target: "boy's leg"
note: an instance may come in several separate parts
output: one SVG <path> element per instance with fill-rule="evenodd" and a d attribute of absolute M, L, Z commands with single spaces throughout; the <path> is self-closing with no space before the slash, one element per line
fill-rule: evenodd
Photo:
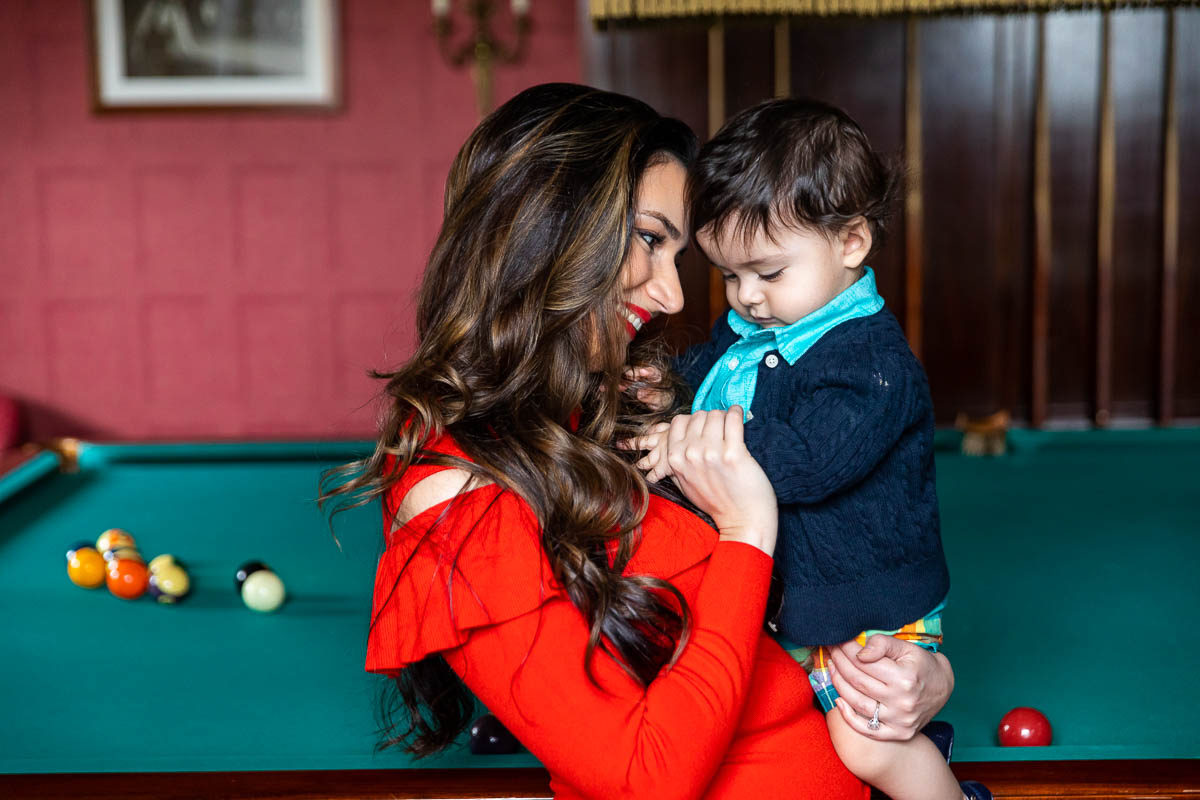
<path fill-rule="evenodd" d="M 904 742 L 872 740 L 858 733 L 843 720 L 836 708 L 825 715 L 836 752 L 847 768 L 859 778 L 882 791 L 893 800 L 962 800 L 964 796 L 957 780 L 937 747 L 925 736 L 916 736 Z"/>

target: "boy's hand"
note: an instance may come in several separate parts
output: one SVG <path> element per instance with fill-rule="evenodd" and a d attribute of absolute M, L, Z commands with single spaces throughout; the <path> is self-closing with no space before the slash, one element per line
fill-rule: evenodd
<path fill-rule="evenodd" d="M 663 411 L 670 406 L 672 399 L 671 393 L 647 385 L 636 389 L 635 395 L 639 402 L 656 411 Z M 635 382 L 641 382 L 656 385 L 660 384 L 662 380 L 662 372 L 655 367 L 640 367 L 626 370 L 621 388 L 627 392 Z"/>
<path fill-rule="evenodd" d="M 652 427 L 649 432 L 639 437 L 619 442 L 617 446 L 622 449 L 647 451 L 645 455 L 634 466 L 643 471 L 648 482 L 654 483 L 672 475 L 667 458 L 667 436 L 671 426 L 670 422 L 662 422 Z M 690 415 L 678 415 L 685 418 Z"/>

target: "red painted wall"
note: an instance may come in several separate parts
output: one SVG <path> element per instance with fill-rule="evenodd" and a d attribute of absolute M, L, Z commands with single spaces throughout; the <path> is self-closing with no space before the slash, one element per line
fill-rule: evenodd
<path fill-rule="evenodd" d="M 373 385 L 363 372 L 402 361 L 412 349 L 413 294 L 439 224 L 442 187 L 451 159 L 477 119 L 469 72 L 444 65 L 432 36 L 429 0 L 342 0 L 343 109 L 331 116 L 248 112 L 94 115 L 88 110 L 91 73 L 86 15 L 79 0 L 5 0 L 0 6 L 0 393 L 14 395 L 23 407 L 29 438 L 66 434 L 125 439 L 365 435 L 374 430 Z M 522 66 L 503 68 L 496 75 L 497 102 L 536 82 L 581 79 L 575 3 L 564 0 L 534 0 L 532 45 Z"/>

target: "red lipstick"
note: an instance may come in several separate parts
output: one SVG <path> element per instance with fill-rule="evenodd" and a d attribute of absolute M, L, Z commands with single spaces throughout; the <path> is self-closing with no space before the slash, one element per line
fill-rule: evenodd
<path fill-rule="evenodd" d="M 635 337 L 645 323 L 652 319 L 652 314 L 647 310 L 632 303 L 626 302 L 625 324 L 631 340 Z"/>

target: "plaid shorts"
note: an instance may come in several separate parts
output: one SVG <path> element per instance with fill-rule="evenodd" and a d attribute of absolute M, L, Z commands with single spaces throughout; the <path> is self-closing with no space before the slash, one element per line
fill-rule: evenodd
<path fill-rule="evenodd" d="M 800 663 L 808 674 L 815 695 L 825 712 L 832 710 L 839 695 L 832 682 L 829 666 L 830 656 L 826 645 L 798 646 L 779 634 L 775 637 L 793 659 Z M 942 642 L 942 629 L 941 618 L 945 605 L 944 600 L 923 617 L 896 630 L 868 630 L 861 633 L 854 639 L 863 647 L 872 635 L 880 634 L 911 642 L 933 652 L 937 652 Z"/>

